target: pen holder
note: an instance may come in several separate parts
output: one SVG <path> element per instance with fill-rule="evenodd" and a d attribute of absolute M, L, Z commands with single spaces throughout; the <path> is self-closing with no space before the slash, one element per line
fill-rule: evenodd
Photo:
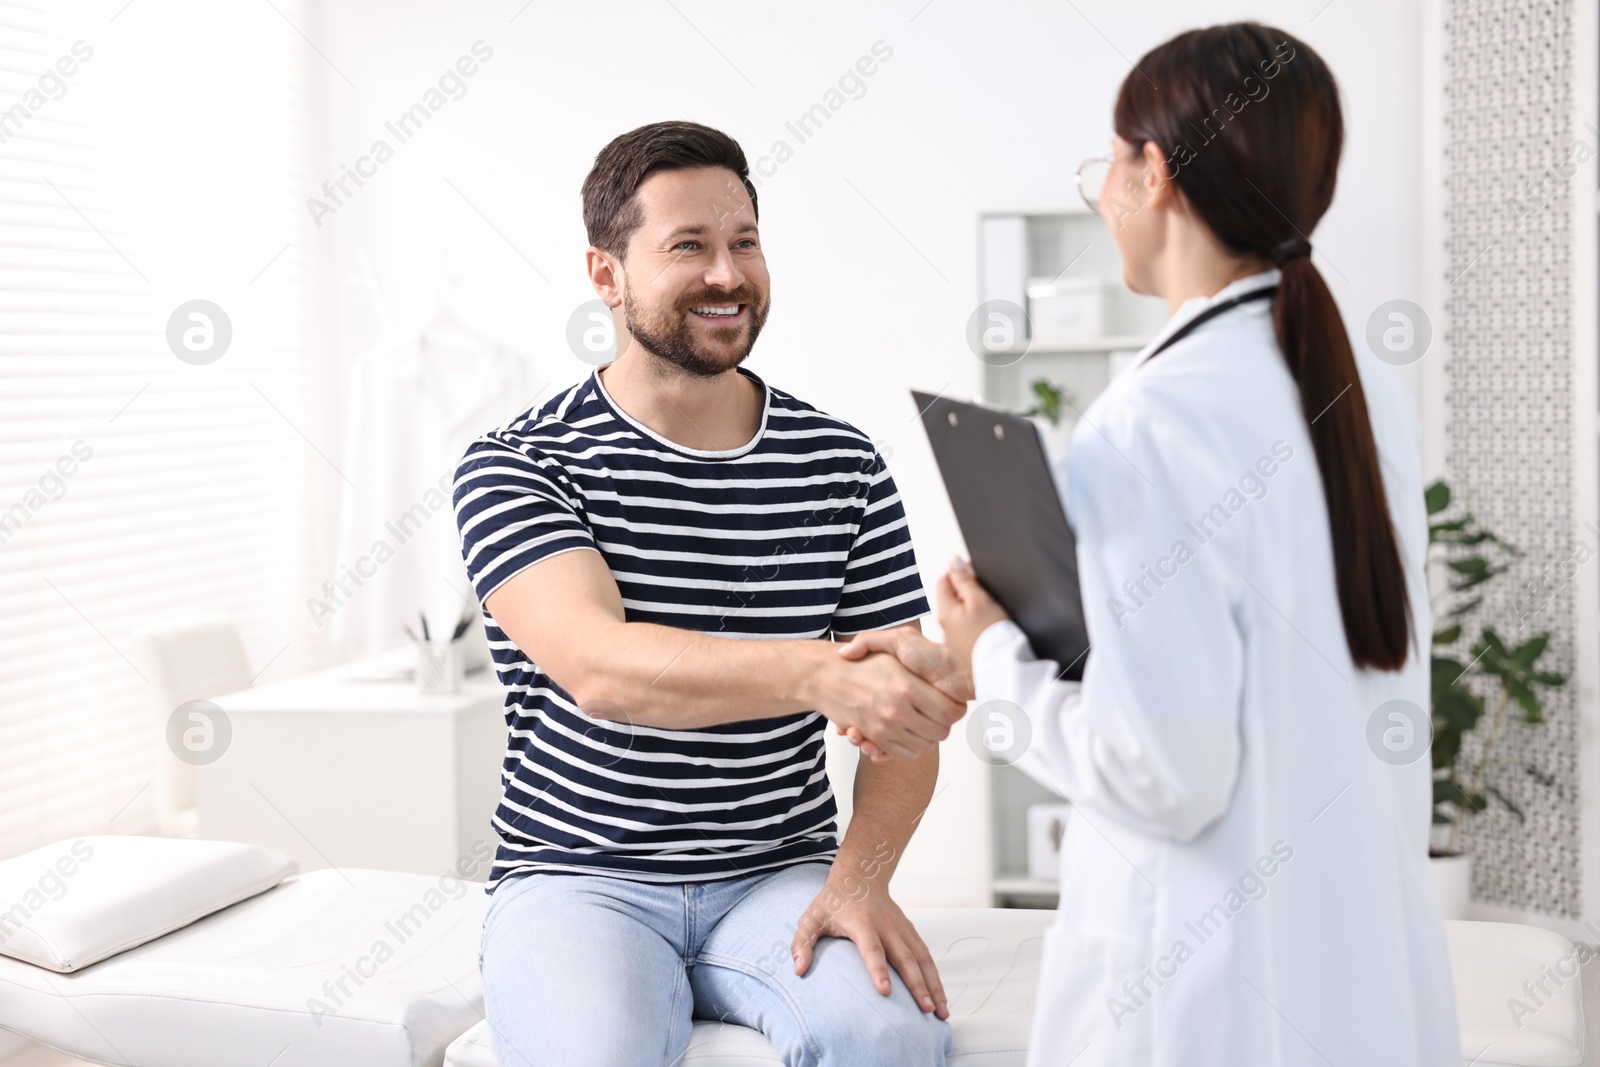
<path fill-rule="evenodd" d="M 460 691 L 463 679 L 463 668 L 459 646 L 456 642 L 422 641 L 415 644 L 416 653 L 415 678 L 418 691 L 425 694 L 449 694 Z"/>

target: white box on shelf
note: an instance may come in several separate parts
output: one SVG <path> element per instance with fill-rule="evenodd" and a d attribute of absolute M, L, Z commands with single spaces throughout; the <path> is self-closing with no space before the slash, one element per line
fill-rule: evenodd
<path fill-rule="evenodd" d="M 1061 843 L 1071 808 L 1068 804 L 1043 803 L 1030 805 L 1027 810 L 1027 849 L 1029 878 L 1038 881 L 1056 882 L 1059 878 L 1059 870 Z"/>
<path fill-rule="evenodd" d="M 1107 289 L 1104 280 L 1096 278 L 1030 279 L 1027 292 L 1032 345 L 1042 345 L 1079 340 L 1100 336 L 1106 332 L 1107 316 Z"/>

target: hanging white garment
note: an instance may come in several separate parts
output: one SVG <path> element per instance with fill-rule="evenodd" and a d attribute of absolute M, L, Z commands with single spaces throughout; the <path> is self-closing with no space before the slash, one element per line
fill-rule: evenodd
<path fill-rule="evenodd" d="M 403 626 L 420 635 L 419 612 L 425 613 L 434 637 L 447 636 L 465 606 L 473 604 L 450 501 L 454 470 L 472 439 L 522 413 L 535 402 L 542 385 L 529 359 L 498 342 L 466 343 L 464 339 L 429 341 L 413 333 L 379 344 L 358 357 L 350 372 L 344 457 L 337 576 L 321 597 L 332 609 L 326 621 L 336 642 L 370 655 L 406 641 Z"/>
<path fill-rule="evenodd" d="M 1391 700 L 1428 714 L 1430 617 L 1424 577 L 1426 533 L 1416 412 L 1388 369 L 1359 349 L 1358 360 L 1405 572 L 1417 646 L 1398 674 L 1358 670 L 1350 662 L 1338 603 L 1321 479 L 1297 391 L 1274 337 L 1269 300 L 1221 313 L 1151 361 L 1155 344 L 1211 305 L 1279 280 L 1273 269 L 1184 304 L 1154 343 L 1091 406 L 1074 433 L 1065 480 L 1091 646 L 1082 683 L 1056 681 L 1059 664 L 1036 660 L 1019 628 L 1003 621 L 980 635 L 973 661 L 979 716 L 989 701 L 1009 701 L 1023 709 L 1031 734 L 1019 766 L 1074 804 L 1060 855 L 1060 910 L 1046 940 L 1029 1067 L 1255 1067 L 1340 1064 L 1385 1067 L 1461 1064 L 1450 964 L 1427 856 L 1432 790 L 1425 717 L 1412 763 L 1381 757 L 1369 729 Z"/>

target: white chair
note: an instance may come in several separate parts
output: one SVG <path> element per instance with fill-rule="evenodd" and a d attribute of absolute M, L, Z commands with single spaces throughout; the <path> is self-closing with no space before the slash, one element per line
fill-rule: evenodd
<path fill-rule="evenodd" d="M 1449 945 L 1464 1059 L 1475 1067 L 1579 1067 L 1584 1064 L 1586 1039 L 1580 964 L 1589 956 L 1560 934 L 1523 924 L 1473 921 L 1446 921 L 1446 932 Z"/>
<path fill-rule="evenodd" d="M 134 634 L 135 657 L 152 688 L 151 709 L 157 773 L 153 786 L 153 803 L 160 834 L 181 837 L 194 836 L 198 825 L 195 768 L 175 755 L 167 740 L 167 723 L 174 710 L 188 701 L 202 700 L 247 688 L 252 683 L 249 666 L 236 626 L 224 615 L 213 613 L 179 619 L 143 628 Z"/>

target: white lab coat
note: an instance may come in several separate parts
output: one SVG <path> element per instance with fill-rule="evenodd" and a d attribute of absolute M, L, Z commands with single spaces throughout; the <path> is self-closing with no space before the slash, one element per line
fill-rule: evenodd
<path fill-rule="evenodd" d="M 465 606 L 475 604 L 462 556 L 450 498 L 455 468 L 472 440 L 532 406 L 541 387 L 536 370 L 525 356 L 497 342 L 475 343 L 449 335 L 427 344 L 418 333 L 409 333 L 381 343 L 355 359 L 349 377 L 337 573 L 331 593 L 319 589 L 317 596 L 332 612 L 317 621 L 329 623 L 333 641 L 366 653 L 375 653 L 405 642 L 403 627 L 419 632 L 419 612 L 426 613 L 435 638 L 452 627 Z"/>
<path fill-rule="evenodd" d="M 1018 766 L 1074 804 L 1062 846 L 1059 914 L 1045 940 L 1029 1067 L 1206 1067 L 1459 1065 L 1461 1060 L 1449 959 L 1427 859 L 1431 790 L 1428 754 L 1399 767 L 1377 757 L 1367 741 L 1369 718 L 1387 700 L 1428 708 L 1429 611 L 1424 576 L 1426 538 L 1416 413 L 1386 367 L 1357 354 L 1421 644 L 1399 674 L 1354 670 L 1343 635 L 1320 477 L 1296 388 L 1275 342 L 1268 300 L 1227 310 L 1154 359 L 1146 351 L 1092 405 L 1074 432 L 1065 480 L 1092 649 L 1081 684 L 1055 680 L 1059 665 L 1035 659 L 1020 629 L 1008 621 L 986 629 L 973 652 L 978 715 L 989 701 L 1010 701 L 1024 709 L 1032 736 Z M 1274 269 L 1183 305 L 1156 342 L 1211 304 L 1278 280 Z"/>

